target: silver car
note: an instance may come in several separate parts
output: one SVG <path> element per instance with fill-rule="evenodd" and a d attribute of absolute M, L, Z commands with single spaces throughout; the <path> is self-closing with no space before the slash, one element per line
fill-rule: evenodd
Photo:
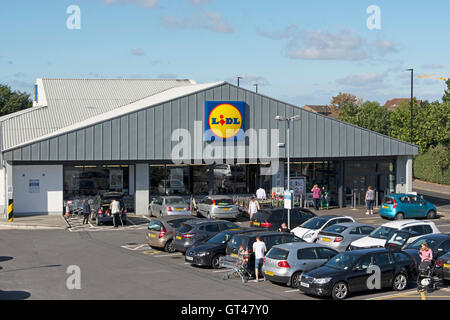
<path fill-rule="evenodd" d="M 319 232 L 318 237 L 316 243 L 322 244 L 328 246 L 341 252 L 345 252 L 352 242 L 359 239 L 369 235 L 376 227 L 368 224 L 360 223 L 342 223 L 333 225 L 326 228 Z"/>
<path fill-rule="evenodd" d="M 197 207 L 197 215 L 201 215 L 209 219 L 213 218 L 226 219 L 236 219 L 238 215 L 238 208 L 234 203 L 232 198 L 228 196 L 222 195 L 216 195 L 212 196 L 208 196 L 198 202 Z"/>
<path fill-rule="evenodd" d="M 155 198 L 150 204 L 149 207 L 149 212 L 151 216 L 160 217 L 164 216 L 181 215 L 191 215 L 190 206 L 183 197 L 177 196 L 163 196 Z"/>
<path fill-rule="evenodd" d="M 326 246 L 314 243 L 300 242 L 294 242 L 273 246 L 269 251 L 264 260 L 262 271 L 267 280 L 274 282 L 286 284 L 294 288 L 298 288 L 300 284 L 300 279 L 303 272 L 311 270 L 322 265 L 339 253 L 339 252 Z"/>

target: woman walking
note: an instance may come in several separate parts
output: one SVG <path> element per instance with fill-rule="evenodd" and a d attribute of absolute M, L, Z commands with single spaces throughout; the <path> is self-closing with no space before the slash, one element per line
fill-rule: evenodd
<path fill-rule="evenodd" d="M 365 196 L 366 205 L 367 211 L 366 210 L 366 215 L 370 215 L 369 214 L 373 215 L 373 208 L 375 200 L 375 192 L 370 185 L 369 187 L 368 185 L 368 189 Z"/>
<path fill-rule="evenodd" d="M 311 191 L 313 194 L 313 198 L 314 206 L 315 210 L 319 210 L 319 206 L 321 195 L 321 189 L 317 186 L 319 185 L 315 184 Z"/>

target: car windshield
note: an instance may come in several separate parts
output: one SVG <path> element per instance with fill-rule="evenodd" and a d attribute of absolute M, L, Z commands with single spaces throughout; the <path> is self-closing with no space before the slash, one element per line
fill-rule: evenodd
<path fill-rule="evenodd" d="M 232 199 L 216 199 L 214 200 L 216 205 L 232 205 L 233 203 Z"/>
<path fill-rule="evenodd" d="M 289 254 L 289 251 L 274 247 L 270 249 L 267 255 L 268 258 L 276 260 L 286 260 Z"/>
<path fill-rule="evenodd" d="M 186 203 L 183 198 L 173 197 L 175 198 L 166 198 L 166 203 L 169 205 L 186 205 Z"/>
<path fill-rule="evenodd" d="M 311 219 L 310 219 L 302 224 L 301 227 L 304 228 L 314 230 L 316 230 L 322 227 L 328 220 L 327 218 L 321 217 L 316 217 Z"/>
<path fill-rule="evenodd" d="M 220 233 L 219 233 L 214 236 L 207 241 L 208 243 L 217 244 L 221 244 L 227 242 L 232 236 L 233 235 L 229 232 L 222 232 Z"/>
<path fill-rule="evenodd" d="M 344 252 L 337 255 L 329 260 L 325 265 L 325 266 L 341 270 L 348 270 L 355 263 L 357 258 L 356 255 L 350 254 Z"/>
<path fill-rule="evenodd" d="M 369 236 L 373 238 L 382 239 L 387 239 L 391 233 L 395 231 L 396 229 L 391 228 L 383 226 L 380 226 L 373 231 L 371 232 Z"/>
<path fill-rule="evenodd" d="M 348 229 L 348 227 L 340 225 L 333 225 L 324 229 L 324 231 L 329 232 L 336 233 L 340 234 L 347 229 Z"/>
<path fill-rule="evenodd" d="M 436 247 L 437 243 L 437 241 L 432 239 L 417 239 L 417 240 L 411 243 L 407 248 L 408 249 L 413 249 L 420 250 L 422 244 L 425 243 L 427 244 L 429 248 L 433 249 Z"/>

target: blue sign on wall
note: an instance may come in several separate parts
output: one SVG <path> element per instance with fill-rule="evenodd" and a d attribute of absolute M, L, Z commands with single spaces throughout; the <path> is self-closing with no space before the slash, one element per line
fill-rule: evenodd
<path fill-rule="evenodd" d="M 230 139 L 239 140 L 244 140 L 245 122 L 245 101 L 205 101 L 205 141 L 213 141 L 217 139 L 224 140 Z"/>

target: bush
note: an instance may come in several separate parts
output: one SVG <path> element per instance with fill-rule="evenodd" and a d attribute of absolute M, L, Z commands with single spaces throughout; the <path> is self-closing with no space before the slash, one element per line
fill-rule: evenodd
<path fill-rule="evenodd" d="M 450 147 L 440 144 L 435 147 L 432 147 L 427 151 L 415 157 L 414 162 L 414 176 L 421 180 L 438 183 L 441 184 L 450 185 Z"/>

